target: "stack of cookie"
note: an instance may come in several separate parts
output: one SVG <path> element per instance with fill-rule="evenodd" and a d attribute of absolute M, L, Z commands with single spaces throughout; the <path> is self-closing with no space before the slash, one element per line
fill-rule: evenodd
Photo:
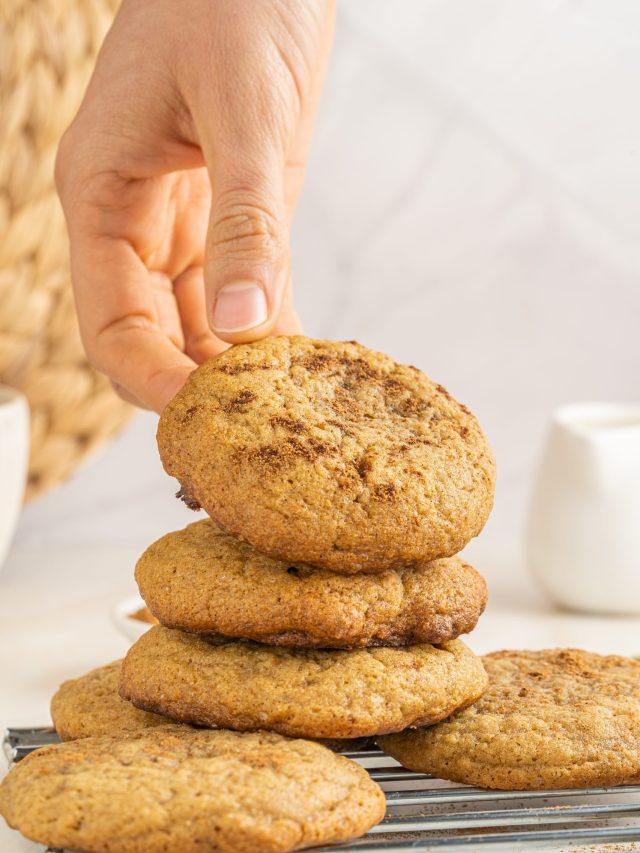
<path fill-rule="evenodd" d="M 162 414 L 157 436 L 165 469 L 181 482 L 180 495 L 193 507 L 203 507 L 211 517 L 154 543 L 139 560 L 135 574 L 144 600 L 159 622 L 132 647 L 121 668 L 120 695 L 138 708 L 185 723 L 238 730 L 266 730 L 289 736 L 336 741 L 374 736 L 435 723 L 477 699 L 487 687 L 482 662 L 456 637 L 473 629 L 486 603 L 486 586 L 476 570 L 454 554 L 483 527 L 492 503 L 494 460 L 474 416 L 415 368 L 402 366 L 355 343 L 320 342 L 302 338 L 277 338 L 234 348 L 199 368 Z"/>
<path fill-rule="evenodd" d="M 495 464 L 478 424 L 469 411 L 415 368 L 402 366 L 355 343 L 320 342 L 301 338 L 274 338 L 234 348 L 199 368 L 162 414 L 157 440 L 166 470 L 181 482 L 180 495 L 193 507 L 204 506 L 210 517 L 167 535 L 149 547 L 137 563 L 136 578 L 146 604 L 160 623 L 134 644 L 126 658 L 62 686 L 51 705 L 57 731 L 65 739 L 178 723 L 243 731 L 264 730 L 354 747 L 353 741 L 435 723 L 478 699 L 488 684 L 482 662 L 457 638 L 473 629 L 486 604 L 486 584 L 476 570 L 454 553 L 482 528 L 491 507 Z"/>
<path fill-rule="evenodd" d="M 62 686 L 52 701 L 52 716 L 61 739 L 75 741 L 37 751 L 11 773 L 0 790 L 0 813 L 31 838 L 56 846 L 87 850 L 141 851 L 214 849 L 283 851 L 355 837 L 383 817 L 383 793 L 359 766 L 309 740 L 320 740 L 338 750 L 368 738 L 434 724 L 476 701 L 488 687 L 484 664 L 457 637 L 473 629 L 486 604 L 486 585 L 474 568 L 455 554 L 482 529 L 492 505 L 495 461 L 472 413 L 422 373 L 354 343 L 321 342 L 299 337 L 271 339 L 232 349 L 197 369 L 162 415 L 157 438 L 165 470 L 180 481 L 180 495 L 193 508 L 203 507 L 210 516 L 153 543 L 138 561 L 136 576 L 143 598 L 159 622 L 136 642 L 125 658 Z"/>
<path fill-rule="evenodd" d="M 52 701 L 52 715 L 63 744 L 38 750 L 11 771 L 0 787 L 0 815 L 30 838 L 60 848 L 121 852 L 269 850 L 276 853 L 355 838 L 384 816 L 383 793 L 362 768 L 311 740 L 320 740 L 338 750 L 370 736 L 407 767 L 466 783 L 502 789 L 610 785 L 640 779 L 640 663 L 572 650 L 495 653 L 479 660 L 457 637 L 473 629 L 486 604 L 486 586 L 479 574 L 456 553 L 481 530 L 492 505 L 495 462 L 471 412 L 413 367 L 404 367 L 357 344 L 281 337 L 234 348 L 198 369 L 161 416 L 158 438 L 165 469 L 180 481 L 182 499 L 210 516 L 152 544 L 137 562 L 136 578 L 147 605 L 159 622 L 134 644 L 126 658 L 63 685 Z"/>

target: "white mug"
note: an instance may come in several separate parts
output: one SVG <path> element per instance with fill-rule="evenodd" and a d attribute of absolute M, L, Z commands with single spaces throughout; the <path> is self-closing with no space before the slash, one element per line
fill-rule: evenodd
<path fill-rule="evenodd" d="M 527 561 L 530 571 L 553 601 L 563 606 L 583 611 L 606 613 L 640 613 L 640 404 L 581 403 L 564 406 L 556 412 L 546 442 L 531 501 L 526 534 Z"/>
<path fill-rule="evenodd" d="M 18 392 L 5 386 L 0 386 L 0 567 L 4 560 L 13 536 L 23 498 L 28 463 L 29 447 L 29 410 L 25 397 Z"/>

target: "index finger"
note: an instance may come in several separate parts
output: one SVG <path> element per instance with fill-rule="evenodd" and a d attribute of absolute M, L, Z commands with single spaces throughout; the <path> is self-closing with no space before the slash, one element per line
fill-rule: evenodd
<path fill-rule="evenodd" d="M 124 238 L 89 233 L 84 225 L 70 222 L 71 244 L 71 270 L 81 335 L 89 359 L 98 369 L 148 407 L 159 412 L 184 383 L 195 366 L 194 362 L 175 345 L 160 325 L 148 271 L 132 245 Z"/>

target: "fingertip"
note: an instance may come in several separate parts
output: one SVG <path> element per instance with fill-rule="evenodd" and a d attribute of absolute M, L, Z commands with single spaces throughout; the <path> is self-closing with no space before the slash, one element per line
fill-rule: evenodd
<path fill-rule="evenodd" d="M 144 403 L 135 395 L 129 391 L 122 385 L 111 379 L 110 380 L 111 387 L 119 398 L 132 406 L 145 410 L 149 410 L 150 407 Z"/>
<path fill-rule="evenodd" d="M 148 387 L 148 394 L 144 402 L 148 403 L 149 407 L 160 414 L 166 406 L 181 389 L 195 368 L 195 364 L 193 367 L 177 367 L 162 371 L 150 379 Z"/>
<path fill-rule="evenodd" d="M 232 346 L 241 344 L 245 344 L 264 339 L 273 333 L 274 325 L 272 321 L 240 332 L 216 332 L 217 336 L 228 345 Z"/>
<path fill-rule="evenodd" d="M 266 326 L 269 321 L 269 308 L 266 295 L 262 287 L 254 281 L 245 280 L 225 284 L 216 292 L 211 315 L 211 329 L 217 336 L 227 340 L 231 337 L 260 334 L 260 328 Z"/>

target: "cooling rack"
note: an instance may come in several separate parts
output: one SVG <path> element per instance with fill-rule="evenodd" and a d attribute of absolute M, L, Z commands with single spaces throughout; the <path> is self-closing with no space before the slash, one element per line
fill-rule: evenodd
<path fill-rule="evenodd" d="M 612 788 L 503 792 L 456 785 L 402 768 L 391 758 L 377 749 L 345 754 L 361 764 L 384 789 L 387 800 L 387 811 L 385 819 L 362 838 L 345 845 L 317 848 L 316 851 L 354 850 L 360 853 L 415 851 L 432 851 L 489 853 L 495 851 L 514 853 L 552 850 L 567 853 L 573 851 L 640 850 L 640 785 L 629 785 Z M 9 763 L 15 763 L 36 748 L 58 741 L 53 729 L 37 728 L 11 728 L 5 732 L 4 749 Z"/>

